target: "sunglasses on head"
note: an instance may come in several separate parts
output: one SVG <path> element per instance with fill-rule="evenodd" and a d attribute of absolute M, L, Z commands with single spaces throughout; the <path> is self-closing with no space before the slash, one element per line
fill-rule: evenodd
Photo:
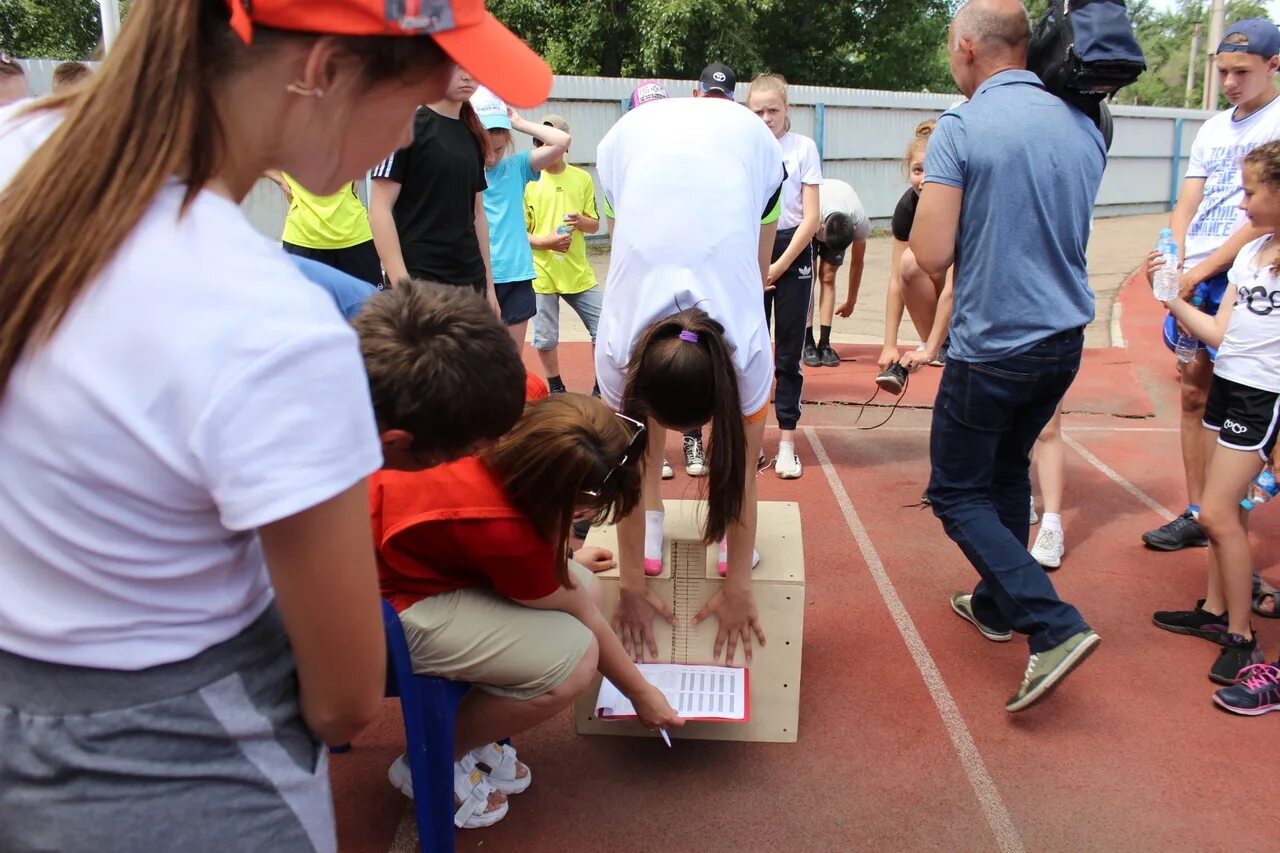
<path fill-rule="evenodd" d="M 647 429 L 645 424 L 621 413 L 614 413 L 616 417 L 633 427 L 634 431 L 624 452 L 610 469 L 597 489 L 583 490 L 584 494 L 594 499 L 600 499 L 607 494 L 617 472 L 630 463 L 643 457 L 647 444 Z"/>

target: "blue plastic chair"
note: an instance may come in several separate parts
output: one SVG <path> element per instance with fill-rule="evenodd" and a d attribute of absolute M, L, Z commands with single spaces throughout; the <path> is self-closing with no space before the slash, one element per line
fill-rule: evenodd
<path fill-rule="evenodd" d="M 453 761 L 456 713 L 460 700 L 470 688 L 468 683 L 414 674 L 401 622 L 394 608 L 384 600 L 382 604 L 388 654 L 387 696 L 399 696 L 404 720 L 407 760 L 412 778 L 415 811 L 422 853 L 451 853 L 455 848 Z"/>

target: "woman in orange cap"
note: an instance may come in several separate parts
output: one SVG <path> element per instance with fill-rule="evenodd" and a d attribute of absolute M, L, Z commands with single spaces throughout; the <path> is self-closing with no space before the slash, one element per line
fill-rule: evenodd
<path fill-rule="evenodd" d="M 301 277 L 278 248 L 252 229 L 237 206 L 265 169 L 284 169 L 312 193 L 334 193 L 408 140 L 415 105 L 439 98 L 456 61 L 517 106 L 541 103 L 551 83 L 547 66 L 485 12 L 482 0 L 185 0 L 139 0 L 99 73 L 74 92 L 0 110 L 0 470 L 0 791 L 0 845 L 8 850 L 337 849 L 324 743 L 347 742 L 376 713 L 383 690 L 384 652 L 365 480 L 383 461 L 357 342 L 324 293 Z"/>

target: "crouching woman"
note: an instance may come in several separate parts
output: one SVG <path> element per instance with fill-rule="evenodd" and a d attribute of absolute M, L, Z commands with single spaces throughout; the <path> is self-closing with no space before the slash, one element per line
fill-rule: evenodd
<path fill-rule="evenodd" d="M 532 777 L 510 747 L 495 743 L 553 717 L 587 689 L 598 670 L 631 700 L 642 723 L 651 728 L 684 725 L 661 692 L 645 681 L 601 612 L 598 587 L 588 570 L 571 559 L 567 544 L 573 520 L 610 523 L 632 511 L 640 499 L 639 464 L 648 443 L 644 425 L 613 412 L 593 397 L 562 393 L 532 404 L 511 432 L 476 456 L 420 472 L 381 472 L 371 484 L 371 505 L 382 592 L 400 614 L 415 672 L 472 683 L 458 710 L 455 749 L 455 793 L 463 827 L 489 826 L 507 814 L 505 795 L 525 791 Z M 413 795 L 403 757 L 389 771 L 394 785 Z"/>

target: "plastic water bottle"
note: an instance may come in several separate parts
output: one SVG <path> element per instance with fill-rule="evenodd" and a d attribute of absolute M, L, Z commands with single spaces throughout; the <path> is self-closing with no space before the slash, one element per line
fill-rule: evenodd
<path fill-rule="evenodd" d="M 574 229 L 571 225 L 563 224 L 557 228 L 555 233 L 560 236 L 571 235 Z M 567 252 L 554 251 L 553 256 L 562 260 L 566 257 Z M 571 214 L 565 214 L 563 219 L 567 221 Z"/>
<path fill-rule="evenodd" d="M 1251 483 L 1248 489 L 1246 497 L 1239 504 L 1247 511 L 1253 510 L 1255 506 L 1266 502 L 1275 497 L 1280 489 L 1274 473 L 1270 470 L 1264 469 Z"/>
<path fill-rule="evenodd" d="M 1175 345 L 1175 357 L 1179 363 L 1186 364 L 1194 360 L 1199 346 L 1199 340 L 1189 333 L 1180 330 Z M 1203 297 L 1198 294 L 1193 297 L 1191 304 L 1198 309 L 1203 305 Z"/>
<path fill-rule="evenodd" d="M 1164 263 L 1163 267 L 1154 274 L 1153 289 L 1153 295 L 1158 301 L 1166 302 L 1175 298 L 1178 294 L 1180 286 L 1180 273 L 1178 269 L 1178 248 L 1173 239 L 1172 229 L 1166 228 L 1161 230 L 1156 249 Z"/>

